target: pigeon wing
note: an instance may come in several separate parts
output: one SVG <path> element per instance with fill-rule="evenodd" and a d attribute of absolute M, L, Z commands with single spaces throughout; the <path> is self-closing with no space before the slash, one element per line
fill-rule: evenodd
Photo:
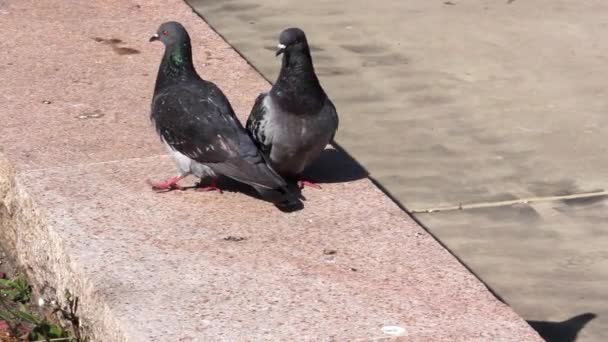
<path fill-rule="evenodd" d="M 173 90 L 166 91 L 155 97 L 152 116 L 161 137 L 172 148 L 198 162 L 203 163 L 210 167 L 215 171 L 242 182 L 271 189 L 281 188 L 285 186 L 283 179 L 267 166 L 265 160 L 237 118 L 228 101 L 218 88 L 208 83 L 204 94 L 200 92 L 200 88 L 194 90 L 183 87 Z"/>
<path fill-rule="evenodd" d="M 332 101 L 328 98 L 327 99 L 327 104 L 323 110 L 326 110 L 329 117 L 334 130 L 332 136 L 330 140 L 330 142 L 334 142 L 335 135 L 339 126 L 339 119 L 336 108 L 335 107 Z"/>
<path fill-rule="evenodd" d="M 187 88 L 181 87 L 171 87 L 154 97 L 153 103 L 152 118 L 161 137 L 170 147 L 200 163 L 220 163 L 230 159 L 237 155 L 229 139 L 237 134 L 236 129 L 231 122 L 233 118 L 222 114 L 223 108 L 211 96 L 201 96 Z"/>
<path fill-rule="evenodd" d="M 251 111 L 246 124 L 246 128 L 249 134 L 258 147 L 263 153 L 268 154 L 272 147 L 270 142 L 266 140 L 265 125 L 265 116 L 267 115 L 267 111 L 264 105 L 264 101 L 268 93 L 261 93 L 257 98 Z"/>

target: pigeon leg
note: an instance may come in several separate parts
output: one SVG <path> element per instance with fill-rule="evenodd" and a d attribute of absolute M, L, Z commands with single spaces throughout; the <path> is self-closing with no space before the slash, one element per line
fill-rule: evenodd
<path fill-rule="evenodd" d="M 222 191 L 217 185 L 217 177 L 213 177 L 211 180 L 211 183 L 208 185 L 204 185 L 200 184 L 203 182 L 198 183 L 197 186 L 196 191 L 203 192 L 214 191 L 218 191 L 221 195 Z"/>
<path fill-rule="evenodd" d="M 163 191 L 178 190 L 182 190 L 183 188 L 177 184 L 179 181 L 185 177 L 185 175 L 179 175 L 170 178 L 164 181 L 157 182 L 149 181 L 148 182 L 152 187 L 153 190 L 158 191 Z"/>
<path fill-rule="evenodd" d="M 322 187 L 319 185 L 313 182 L 305 180 L 300 180 L 297 182 L 299 189 L 303 189 L 305 187 L 309 187 L 317 189 L 321 189 Z"/>

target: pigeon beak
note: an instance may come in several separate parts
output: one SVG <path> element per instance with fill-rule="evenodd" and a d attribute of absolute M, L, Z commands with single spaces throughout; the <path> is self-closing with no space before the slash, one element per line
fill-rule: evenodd
<path fill-rule="evenodd" d="M 150 36 L 149 42 L 151 42 L 159 40 L 159 36 L 157 33 L 155 34 L 151 37 Z"/>
<path fill-rule="evenodd" d="M 278 56 L 282 54 L 285 50 L 286 46 L 283 44 L 278 44 L 278 50 L 277 50 L 275 55 Z"/>

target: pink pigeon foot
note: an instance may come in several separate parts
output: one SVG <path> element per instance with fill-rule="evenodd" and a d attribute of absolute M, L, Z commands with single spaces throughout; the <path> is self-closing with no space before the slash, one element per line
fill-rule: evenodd
<path fill-rule="evenodd" d="M 149 183 L 151 185 L 153 190 L 158 192 L 163 191 L 179 190 L 183 190 L 183 188 L 177 184 L 180 180 L 184 178 L 183 176 L 175 176 L 173 177 L 168 179 L 164 181 L 158 182 L 148 181 L 148 185 Z"/>
<path fill-rule="evenodd" d="M 217 180 L 218 179 L 214 178 L 210 181 L 212 182 L 208 185 L 202 186 L 201 187 L 200 182 L 197 186 L 196 191 L 201 192 L 218 191 L 220 194 L 224 192 L 217 186 Z"/>
<path fill-rule="evenodd" d="M 323 188 L 319 185 L 315 183 L 308 181 L 304 180 L 300 180 L 297 182 L 299 189 L 303 189 L 305 187 L 309 187 L 317 189 L 321 189 Z"/>

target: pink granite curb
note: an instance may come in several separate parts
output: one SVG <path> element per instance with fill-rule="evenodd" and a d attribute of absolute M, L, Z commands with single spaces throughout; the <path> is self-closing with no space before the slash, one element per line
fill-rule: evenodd
<path fill-rule="evenodd" d="M 451 255 L 367 179 L 323 185 L 323 190 L 306 190 L 305 210 L 285 215 L 267 203 L 235 191 L 220 195 L 188 191 L 159 194 L 151 192 L 144 180 L 164 177 L 174 171 L 148 121 L 149 102 L 162 47 L 146 41 L 162 21 L 179 20 L 190 30 L 198 71 L 224 90 L 243 120 L 258 93 L 269 88 L 267 82 L 182 1 L 156 0 L 143 2 L 129 1 L 4 0 L 0 2 L 4 49 L 0 49 L 0 66 L 2 102 L 0 136 L 0 241 L 27 271 L 40 293 L 47 298 L 61 297 L 66 288 L 80 298 L 81 317 L 86 333 L 94 341 L 275 341 L 292 340 L 321 341 L 359 341 L 393 339 L 408 341 L 541 341 L 540 337 L 507 306 L 499 301 Z"/>

